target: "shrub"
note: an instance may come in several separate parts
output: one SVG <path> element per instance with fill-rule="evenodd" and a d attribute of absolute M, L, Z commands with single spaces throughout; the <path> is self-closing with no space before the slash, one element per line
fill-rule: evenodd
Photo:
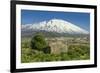
<path fill-rule="evenodd" d="M 38 34 L 36 35 L 33 37 L 32 37 L 31 41 L 31 45 L 30 45 L 32 49 L 38 50 L 39 51 L 43 51 L 43 49 L 47 47 L 47 44 L 45 38 L 42 34 Z"/>
<path fill-rule="evenodd" d="M 29 42 L 23 42 L 21 46 L 23 48 L 29 48 Z"/>
<path fill-rule="evenodd" d="M 49 53 L 50 55 L 51 51 L 50 46 L 48 46 L 44 48 L 43 51 L 46 55 L 47 54 Z"/>

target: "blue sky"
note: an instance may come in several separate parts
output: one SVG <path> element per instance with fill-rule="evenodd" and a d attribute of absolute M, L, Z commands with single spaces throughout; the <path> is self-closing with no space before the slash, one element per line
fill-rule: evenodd
<path fill-rule="evenodd" d="M 80 12 L 82 13 L 76 12 L 63 12 L 49 11 L 44 11 L 30 10 L 21 10 L 21 24 L 25 25 L 26 24 L 30 24 L 37 23 L 42 21 L 46 21 L 44 20 L 48 21 L 55 18 L 58 19 L 62 19 L 66 21 L 68 21 L 84 29 L 88 31 L 90 30 L 90 14 L 88 13 L 84 13 Z"/>

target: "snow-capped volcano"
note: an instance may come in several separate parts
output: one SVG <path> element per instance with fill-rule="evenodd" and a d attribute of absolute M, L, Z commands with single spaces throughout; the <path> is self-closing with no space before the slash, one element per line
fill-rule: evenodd
<path fill-rule="evenodd" d="M 66 33 L 71 34 L 89 34 L 89 32 L 71 23 L 67 21 L 60 19 L 52 19 L 48 21 L 39 22 L 41 23 L 32 24 L 28 24 L 22 25 L 21 29 L 23 30 L 21 31 L 44 31 L 47 32 L 45 31 L 50 32 L 63 33 L 64 33 L 68 34 Z"/>

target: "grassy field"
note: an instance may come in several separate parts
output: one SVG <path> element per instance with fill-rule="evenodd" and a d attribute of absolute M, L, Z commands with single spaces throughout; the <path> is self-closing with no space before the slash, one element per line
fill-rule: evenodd
<path fill-rule="evenodd" d="M 28 38 L 23 38 L 21 44 L 21 62 L 23 63 L 36 62 L 40 62 L 55 61 L 67 61 L 71 60 L 69 61 L 74 60 L 85 60 L 90 59 L 90 47 L 89 43 L 84 43 L 83 45 L 80 41 L 80 43 L 76 43 L 74 44 L 72 43 L 73 41 L 67 44 L 70 44 L 65 46 L 69 47 L 68 48 L 68 51 L 64 53 L 55 54 L 49 53 L 47 54 L 41 51 L 38 51 L 30 48 L 30 40 L 32 39 Z M 83 41 L 86 42 L 88 41 Z"/>

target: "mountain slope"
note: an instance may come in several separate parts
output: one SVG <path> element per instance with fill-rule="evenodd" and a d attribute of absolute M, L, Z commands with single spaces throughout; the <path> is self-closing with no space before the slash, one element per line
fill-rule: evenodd
<path fill-rule="evenodd" d="M 50 32 L 54 33 L 67 34 L 89 34 L 89 32 L 71 23 L 60 19 L 51 19 L 53 20 L 45 21 L 35 24 L 28 24 L 22 25 L 22 27 L 21 28 L 23 33 L 26 32 L 32 32 L 30 33 L 35 32 Z"/>

